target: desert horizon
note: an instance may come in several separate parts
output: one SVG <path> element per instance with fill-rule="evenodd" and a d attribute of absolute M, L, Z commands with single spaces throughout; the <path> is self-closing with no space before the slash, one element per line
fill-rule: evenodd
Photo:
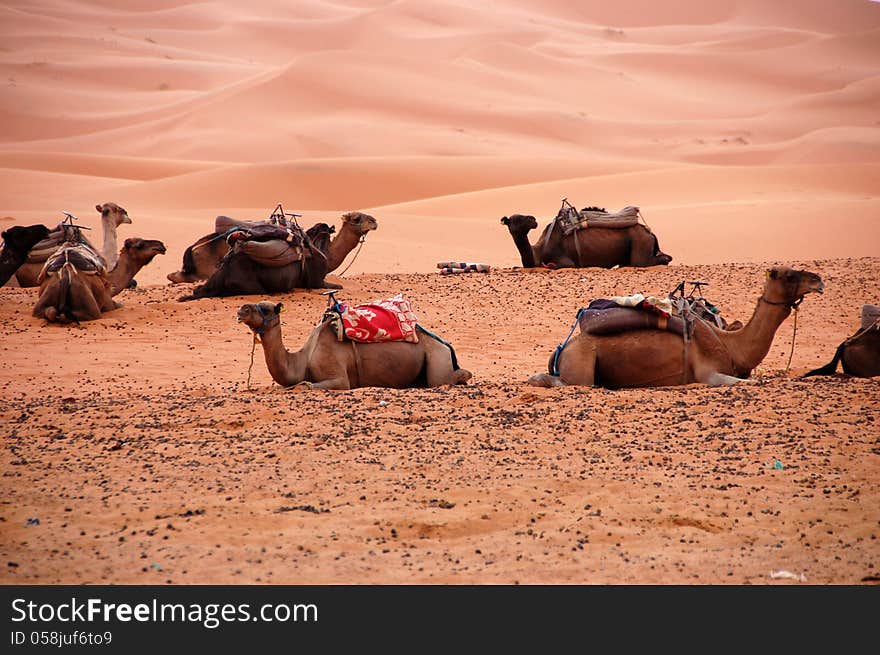
<path fill-rule="evenodd" d="M 785 5 L 752 0 L 584 2 L 497 0 L 475 6 L 455 0 L 139 1 L 120 6 L 100 0 L 12 0 L 1 5 L 0 228 L 40 223 L 53 228 L 70 211 L 101 245 L 100 203 L 118 203 L 132 220 L 117 229 L 119 246 L 131 236 L 162 241 L 167 250 L 136 274 L 137 286 L 118 295 L 122 307 L 81 325 L 57 326 L 31 316 L 38 288 L 0 288 L 0 414 L 4 504 L 0 542 L 5 584 L 459 584 L 861 584 L 877 582 L 879 379 L 797 377 L 830 361 L 838 345 L 857 330 L 862 304 L 880 305 L 880 4 L 866 0 L 805 0 Z M 374 216 L 379 226 L 328 280 L 342 285 L 338 298 L 356 304 L 403 293 L 425 324 L 451 342 L 473 378 L 466 386 L 411 390 L 288 391 L 274 383 L 249 331 L 235 319 L 240 305 L 266 300 L 283 303 L 282 331 L 288 350 L 300 348 L 327 302 L 318 290 L 178 302 L 194 285 L 168 283 L 189 245 L 213 230 L 216 215 L 265 220 L 279 202 L 306 227 L 356 211 Z M 723 389 L 699 385 L 612 391 L 596 388 L 537 389 L 526 385 L 568 333 L 578 309 L 596 298 L 637 293 L 663 295 L 685 280 L 701 280 L 726 319 L 750 320 L 768 269 L 776 264 L 812 271 L 825 285 L 779 327 L 751 382 Z M 564 197 L 577 207 L 637 208 L 672 261 L 668 266 L 526 270 L 501 217 L 533 214 L 541 231 L 555 216 Z M 487 263 L 492 272 L 440 276 L 437 261 Z"/>

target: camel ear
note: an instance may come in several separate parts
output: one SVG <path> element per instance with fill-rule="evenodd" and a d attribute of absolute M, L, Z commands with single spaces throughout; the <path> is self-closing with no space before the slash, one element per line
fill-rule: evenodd
<path fill-rule="evenodd" d="M 769 279 L 776 279 L 778 275 L 777 270 L 775 269 L 768 269 L 766 272 L 766 277 Z"/>
<path fill-rule="evenodd" d="M 99 213 L 103 213 L 103 209 L 102 205 L 98 204 L 95 205 L 96 209 Z"/>
<path fill-rule="evenodd" d="M 129 249 L 137 247 L 142 240 L 143 239 L 137 238 L 127 238 L 124 243 L 124 248 Z"/>
<path fill-rule="evenodd" d="M 275 313 L 279 315 L 280 315 L 281 311 L 282 311 L 283 305 L 282 303 L 278 303 L 275 307 Z"/>
<path fill-rule="evenodd" d="M 505 216 L 500 219 L 501 224 L 508 225 L 509 223 L 509 218 L 506 216 Z"/>

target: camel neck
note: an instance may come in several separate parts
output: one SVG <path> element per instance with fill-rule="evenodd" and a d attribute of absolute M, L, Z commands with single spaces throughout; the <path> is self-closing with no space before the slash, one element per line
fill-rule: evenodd
<path fill-rule="evenodd" d="M 328 272 L 334 270 L 340 266 L 347 255 L 355 248 L 361 237 L 354 229 L 350 228 L 348 223 L 344 223 L 336 237 L 332 239 L 329 245 L 327 256 L 328 262 Z"/>
<path fill-rule="evenodd" d="M 129 257 L 123 254 L 116 259 L 114 265 L 107 275 L 111 285 L 111 295 L 114 296 L 124 290 L 137 273 L 141 267 L 134 264 Z"/>
<path fill-rule="evenodd" d="M 792 311 L 788 304 L 770 304 L 759 299 L 754 312 L 747 324 L 740 330 L 730 333 L 719 331 L 721 338 L 732 347 L 728 348 L 735 365 L 742 372 L 751 372 L 766 356 L 772 344 L 776 332 Z"/>
<path fill-rule="evenodd" d="M 303 381 L 305 377 L 304 357 L 301 351 L 290 353 L 284 348 L 281 332 L 280 323 L 276 322 L 273 326 L 269 327 L 261 337 L 261 341 L 268 370 L 273 380 L 282 386 L 289 387 Z"/>
<path fill-rule="evenodd" d="M 528 240 L 527 233 L 520 233 L 518 234 L 513 234 L 513 240 L 520 254 L 522 264 L 524 268 L 531 268 L 536 267 L 534 250 Z"/>
<path fill-rule="evenodd" d="M 116 226 L 115 221 L 111 216 L 107 218 L 102 218 L 103 240 L 102 255 L 106 262 L 108 270 L 113 269 L 117 262 L 118 256 L 118 252 Z"/>

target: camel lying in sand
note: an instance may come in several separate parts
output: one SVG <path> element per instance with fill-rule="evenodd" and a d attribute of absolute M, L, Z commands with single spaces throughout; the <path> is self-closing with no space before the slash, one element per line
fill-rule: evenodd
<path fill-rule="evenodd" d="M 101 314 L 122 307 L 112 298 L 128 286 L 132 279 L 142 267 L 150 263 L 155 256 L 167 252 L 161 241 L 128 238 L 120 252 L 113 271 L 107 272 L 100 257 L 84 243 L 71 243 L 63 245 L 46 263 L 40 277 L 40 294 L 33 312 L 34 317 L 44 318 L 51 322 L 77 322 L 98 319 Z"/>
<path fill-rule="evenodd" d="M 528 379 L 529 384 L 545 387 L 567 385 L 599 386 L 611 388 L 669 386 L 699 382 L 711 385 L 730 385 L 747 379 L 769 350 L 776 330 L 809 292 L 823 293 L 824 282 L 814 273 L 778 266 L 768 270 L 765 284 L 753 315 L 743 328 L 731 331 L 723 330 L 700 320 L 695 322 L 693 333 L 687 341 L 669 332 L 654 329 L 638 330 L 603 336 L 581 333 L 571 338 L 557 358 L 558 376 L 542 373 Z"/>
<path fill-rule="evenodd" d="M 513 214 L 501 218 L 501 223 L 507 226 L 521 257 L 523 267 L 569 268 L 588 267 L 613 268 L 617 266 L 645 267 L 670 264 L 672 257 L 660 251 L 657 237 L 645 226 L 639 223 L 623 228 L 590 227 L 585 229 L 577 229 L 566 234 L 556 219 L 545 227 L 538 241 L 533 245 L 528 242 L 528 232 L 539 227 L 536 218 L 530 215 Z M 598 209 L 588 208 L 582 211 Z"/>
<path fill-rule="evenodd" d="M 864 304 L 862 312 L 862 323 L 859 330 L 839 345 L 832 360 L 829 364 L 806 373 L 803 377 L 822 375 L 832 375 L 836 372 L 838 365 L 842 363 L 844 373 L 850 375 L 858 377 L 871 377 L 880 376 L 880 307 Z"/>
<path fill-rule="evenodd" d="M 318 223 L 305 232 L 306 238 L 295 247 L 302 249 L 301 258 L 282 266 L 269 266 L 259 263 L 242 251 L 230 250 L 223 258 L 217 269 L 205 283 L 195 287 L 190 294 L 180 297 L 178 301 L 188 301 L 201 298 L 288 292 L 296 288 L 342 288 L 337 284 L 326 282 L 327 264 L 327 252 L 333 228 L 325 223 Z M 282 228 L 267 225 L 252 228 L 254 232 L 265 230 L 277 230 Z M 236 232 L 232 237 L 244 233 Z"/>
<path fill-rule="evenodd" d="M 45 225 L 40 224 L 29 226 L 13 226 L 2 233 L 3 246 L 0 252 L 0 286 L 4 285 L 16 272 L 27 259 L 28 254 L 35 245 L 48 236 L 49 230 Z"/>
<path fill-rule="evenodd" d="M 64 229 L 60 225 L 51 231 L 49 235 L 33 247 L 25 263 L 16 271 L 16 277 L 19 287 L 34 287 L 39 286 L 38 278 L 46 261 L 65 242 L 66 238 Z M 116 263 L 118 255 L 117 234 L 117 229 L 119 225 L 132 222 L 126 210 L 115 203 L 110 202 L 95 206 L 101 216 L 103 243 L 100 253 L 107 270 L 112 270 Z M 80 233 L 79 238 L 82 242 L 87 244 L 93 251 L 98 252 L 96 248 Z"/>
<path fill-rule="evenodd" d="M 274 381 L 285 387 L 303 384 L 309 388 L 341 390 L 364 387 L 389 387 L 393 388 L 434 387 L 450 384 L 464 384 L 473 376 L 469 371 L 454 367 L 451 348 L 424 333 L 416 343 L 398 341 L 378 343 L 356 343 L 352 341 L 340 341 L 326 320 L 315 328 L 299 351 L 289 352 L 284 348 L 280 325 L 281 303 L 260 302 L 256 304 L 245 304 L 238 310 L 238 321 L 246 324 L 261 340 L 268 369 Z"/>
<path fill-rule="evenodd" d="M 185 250 L 181 270 L 168 274 L 167 279 L 174 283 L 194 282 L 210 278 L 223 258 L 229 252 L 229 246 L 221 231 L 203 236 Z M 360 212 L 350 212 L 342 215 L 342 227 L 330 243 L 327 253 L 327 274 L 333 272 L 341 265 L 345 258 L 365 237 L 368 232 L 377 229 L 378 223 L 374 217 Z M 218 217 L 218 221 L 223 218 L 222 226 L 238 224 L 245 226 L 253 226 L 259 222 L 237 221 L 223 217 Z"/>

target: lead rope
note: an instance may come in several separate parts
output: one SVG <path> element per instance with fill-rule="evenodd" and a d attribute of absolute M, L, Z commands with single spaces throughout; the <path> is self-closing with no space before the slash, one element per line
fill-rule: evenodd
<path fill-rule="evenodd" d="M 351 266 L 357 259 L 365 240 L 366 235 L 365 234 L 360 237 L 359 241 L 359 245 L 354 257 L 345 269 L 341 272 L 336 275 L 341 277 Z"/>
<path fill-rule="evenodd" d="M 250 357 L 250 364 L 248 370 L 247 385 L 247 389 L 251 390 L 250 386 L 251 374 L 252 369 L 254 361 L 254 356 L 255 348 L 258 342 L 258 338 L 256 333 L 253 333 L 253 340 L 252 349 Z"/>
<path fill-rule="evenodd" d="M 787 365 L 785 369 L 785 373 L 787 374 L 789 370 L 793 355 L 795 344 L 797 330 L 798 306 L 793 306 L 794 317 L 793 332 L 791 343 L 790 352 L 788 359 Z"/>

